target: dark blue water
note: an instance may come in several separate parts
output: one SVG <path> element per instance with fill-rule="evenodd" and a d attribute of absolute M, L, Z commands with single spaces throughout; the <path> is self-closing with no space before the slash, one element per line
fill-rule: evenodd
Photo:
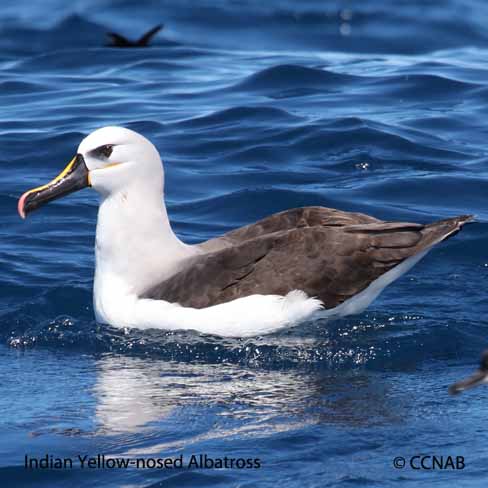
<path fill-rule="evenodd" d="M 141 3 L 135 0 L 68 2 L 3 1 L 0 11 L 0 213 L 0 486 L 81 487 L 120 487 L 276 487 L 418 486 L 420 481 L 434 487 L 485 486 L 488 469 L 488 450 L 485 431 L 488 391 L 482 388 L 457 398 L 448 397 L 447 385 L 472 371 L 487 340 L 488 196 L 488 6 L 484 0 L 323 2 L 197 0 Z M 168 210 L 180 238 L 195 243 L 283 209 L 305 205 L 321 205 L 369 213 L 379 218 L 425 222 L 458 214 L 475 213 L 479 221 L 429 254 L 413 271 L 392 286 L 362 315 L 331 323 L 312 323 L 274 335 L 249 339 L 221 339 L 188 332 L 128 331 L 95 324 L 91 302 L 94 239 L 97 205 L 96 195 L 88 190 L 49 205 L 23 223 L 15 212 L 19 194 L 52 178 L 72 157 L 81 138 L 94 129 L 112 123 L 139 131 L 156 143 L 166 164 Z M 24 457 L 48 454 L 61 457 L 102 454 L 118 457 L 165 457 L 205 453 L 212 457 L 261 458 L 261 469 L 192 470 L 120 469 L 24 470 Z M 465 456 L 465 470 L 424 471 L 393 469 L 393 458 L 418 454 Z M 167 25 L 149 49 L 118 50 L 104 47 L 106 30 L 116 30 L 134 38 L 159 21 Z"/>

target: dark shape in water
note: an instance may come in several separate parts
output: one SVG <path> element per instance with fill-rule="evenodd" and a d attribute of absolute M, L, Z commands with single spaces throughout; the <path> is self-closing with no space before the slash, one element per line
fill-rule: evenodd
<path fill-rule="evenodd" d="M 472 375 L 465 379 L 453 384 L 449 388 L 449 394 L 455 395 L 460 393 L 468 389 L 470 389 L 480 385 L 488 383 L 488 349 L 482 353 L 480 365 L 478 370 Z"/>
<path fill-rule="evenodd" d="M 134 41 L 130 40 L 123 36 L 117 33 L 111 32 L 106 34 L 111 38 L 112 43 L 107 45 L 110 47 L 128 48 L 137 47 L 147 47 L 150 41 L 164 26 L 163 24 L 159 24 L 148 31 L 142 36 L 138 40 Z"/>

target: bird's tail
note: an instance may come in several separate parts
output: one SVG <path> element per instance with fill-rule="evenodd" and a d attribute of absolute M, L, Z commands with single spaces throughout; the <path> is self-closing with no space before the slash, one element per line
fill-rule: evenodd
<path fill-rule="evenodd" d="M 421 242 L 423 249 L 428 248 L 457 234 L 465 224 L 473 221 L 474 217 L 473 215 L 463 215 L 438 221 L 425 225 L 424 229 L 422 230 L 423 238 Z"/>

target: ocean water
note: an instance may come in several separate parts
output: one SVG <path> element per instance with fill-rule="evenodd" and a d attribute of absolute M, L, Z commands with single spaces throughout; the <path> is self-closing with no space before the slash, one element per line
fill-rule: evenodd
<path fill-rule="evenodd" d="M 149 2 L 93 0 L 68 2 L 3 1 L 0 10 L 0 403 L 0 485 L 7 487 L 258 487 L 366 487 L 395 486 L 468 487 L 485 486 L 488 470 L 485 418 L 488 407 L 488 389 L 480 388 L 459 397 L 449 397 L 446 386 L 472 372 L 487 341 L 488 197 L 488 6 L 483 0 L 409 1 L 303 1 L 211 0 Z M 199 242 L 283 209 L 306 205 L 320 205 L 368 213 L 383 219 L 424 222 L 465 213 L 475 213 L 478 221 L 438 247 L 403 278 L 388 288 L 364 314 L 334 322 L 313 322 L 273 335 L 248 339 L 225 339 L 188 332 L 122 330 L 95 323 L 91 301 L 97 197 L 90 189 L 50 204 L 22 222 L 15 210 L 19 194 L 54 177 L 73 156 L 82 137 L 94 129 L 112 123 L 140 131 L 157 145 L 165 162 L 167 202 L 176 233 L 187 242 Z M 75 461 L 73 469 L 24 469 L 24 455 L 74 458 L 80 455 L 151 459 L 204 454 L 211 458 L 259 458 L 261 468 L 195 469 L 82 469 Z M 166 25 L 148 49 L 105 48 L 105 32 L 114 30 L 135 38 L 160 21 Z M 414 455 L 464 456 L 464 469 L 415 470 L 408 465 Z M 406 468 L 396 469 L 392 463 L 397 456 L 406 458 Z"/>

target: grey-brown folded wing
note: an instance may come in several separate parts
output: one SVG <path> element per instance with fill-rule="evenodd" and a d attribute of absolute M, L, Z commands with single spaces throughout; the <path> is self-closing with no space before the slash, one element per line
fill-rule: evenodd
<path fill-rule="evenodd" d="M 255 232 L 258 236 L 244 239 L 240 242 L 197 257 L 190 261 L 185 269 L 148 291 L 144 297 L 177 302 L 184 306 L 202 308 L 255 294 L 275 294 L 284 295 L 295 288 L 322 299 L 326 308 L 333 308 L 363 290 L 374 280 L 406 259 L 426 249 L 456 232 L 468 218 L 460 217 L 425 225 L 418 224 L 381 222 L 375 219 L 369 223 L 305 226 L 273 232 L 261 232 L 257 229 L 238 229 L 249 237 Z"/>
<path fill-rule="evenodd" d="M 199 245 L 202 250 L 206 252 L 212 252 L 233 245 L 239 244 L 247 240 L 254 239 L 267 234 L 301 228 L 321 226 L 336 227 L 359 224 L 381 223 L 381 221 L 373 217 L 360 213 L 346 212 L 334 209 L 323 207 L 303 207 L 284 211 L 274 214 L 254 223 L 229 232 L 220 237 L 210 240 Z"/>

